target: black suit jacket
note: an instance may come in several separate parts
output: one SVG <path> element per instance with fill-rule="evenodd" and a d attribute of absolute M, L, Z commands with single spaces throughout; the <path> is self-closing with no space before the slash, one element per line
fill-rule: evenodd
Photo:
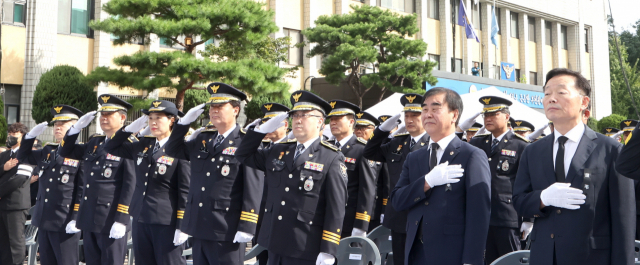
<path fill-rule="evenodd" d="M 21 210 L 29 209 L 31 205 L 30 200 L 30 191 L 29 180 L 21 176 L 16 176 L 18 165 L 5 172 L 4 169 L 4 164 L 12 158 L 16 158 L 16 155 L 11 156 L 11 150 L 8 150 L 0 154 L 0 185 L 2 186 L 0 189 L 0 210 L 6 211 Z"/>
<path fill-rule="evenodd" d="M 569 168 L 566 180 L 575 188 L 582 189 L 587 198 L 585 204 L 576 210 L 570 210 L 548 206 L 542 209 L 540 195 L 543 190 L 556 182 L 553 157 L 553 146 L 555 139 L 553 134 L 533 143 L 526 148 L 522 156 L 514 188 L 513 197 L 515 208 L 524 218 L 535 217 L 535 223 L 531 236 L 531 264 L 553 264 L 554 251 L 558 264 L 586 264 L 601 265 L 634 264 L 635 205 L 633 181 L 617 173 L 614 165 L 621 148 L 621 144 L 610 138 L 595 132 L 585 126 L 585 130 Z"/>
<path fill-rule="evenodd" d="M 428 162 L 430 158 L 430 148 L 422 148 L 409 154 L 404 164 L 400 178 L 391 195 L 391 202 L 394 208 L 401 211 L 408 210 L 407 225 L 407 239 L 405 247 L 405 260 L 409 262 L 409 255 L 420 226 L 422 226 L 423 250 L 425 256 L 429 257 L 430 265 L 471 264 L 483 264 L 483 259 L 490 218 L 490 185 L 491 177 L 486 155 L 483 151 L 455 137 L 444 150 L 440 163 L 449 162 L 450 165 L 460 164 L 465 171 L 459 182 L 451 184 L 450 190 L 446 185 L 434 187 L 424 193 L 425 177 L 431 170 Z"/>

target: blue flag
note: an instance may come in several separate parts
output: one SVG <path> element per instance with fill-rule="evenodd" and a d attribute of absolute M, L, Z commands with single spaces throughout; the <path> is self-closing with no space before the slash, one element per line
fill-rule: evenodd
<path fill-rule="evenodd" d="M 465 7 L 463 2 L 460 0 L 460 3 L 458 17 L 458 25 L 463 26 L 465 27 L 465 31 L 466 33 L 467 39 L 474 39 L 478 42 L 480 42 L 476 32 L 472 24 L 472 23 L 467 14 L 468 14 Z"/>
<path fill-rule="evenodd" d="M 499 26 L 497 20 L 497 18 L 495 12 L 495 4 L 492 8 L 492 15 L 491 34 L 491 40 L 494 45 L 498 46 L 497 41 L 498 43 L 497 36 L 498 32 L 499 34 Z"/>

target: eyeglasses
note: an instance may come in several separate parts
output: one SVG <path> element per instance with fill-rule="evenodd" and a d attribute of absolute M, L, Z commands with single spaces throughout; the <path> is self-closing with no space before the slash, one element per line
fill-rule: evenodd
<path fill-rule="evenodd" d="M 483 114 L 483 118 L 487 118 L 494 117 L 502 113 L 501 111 L 496 111 L 498 112 L 488 112 Z"/>
<path fill-rule="evenodd" d="M 374 129 L 376 127 L 370 126 L 356 126 L 355 129 L 355 131 L 362 130 Z"/>
<path fill-rule="evenodd" d="M 294 114 L 290 116 L 294 119 L 305 119 L 309 117 L 314 117 L 321 118 L 322 116 L 315 115 L 309 114 Z"/>

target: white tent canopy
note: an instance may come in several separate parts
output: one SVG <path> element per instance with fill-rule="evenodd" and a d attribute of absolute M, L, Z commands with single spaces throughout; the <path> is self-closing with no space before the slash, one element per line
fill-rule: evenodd
<path fill-rule="evenodd" d="M 511 116 L 517 120 L 525 120 L 533 124 L 536 128 L 540 128 L 548 123 L 548 120 L 544 114 L 525 105 L 507 96 L 495 87 L 490 87 L 476 92 L 460 95 L 463 101 L 464 107 L 462 115 L 460 119 L 464 120 L 481 111 L 483 107 L 479 100 L 480 97 L 487 96 L 496 96 L 510 99 L 514 103 L 510 108 Z M 399 101 L 403 94 L 395 93 L 393 95 L 366 110 L 368 112 L 374 116 L 377 117 L 381 115 L 393 115 L 402 111 L 403 107 Z M 481 115 L 475 120 L 480 123 L 483 123 L 483 119 Z M 550 133 L 549 129 L 547 129 L 545 133 Z"/>

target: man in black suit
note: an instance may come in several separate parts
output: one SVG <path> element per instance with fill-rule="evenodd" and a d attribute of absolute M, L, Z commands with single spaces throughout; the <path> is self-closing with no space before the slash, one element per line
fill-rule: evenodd
<path fill-rule="evenodd" d="M 457 122 L 463 109 L 462 100 L 457 93 L 449 89 L 438 87 L 429 90 L 425 93 L 422 108 L 422 125 L 430 136 L 429 145 L 409 154 L 404 164 L 400 178 L 391 195 L 391 204 L 398 211 L 407 210 L 407 237 L 405 253 L 405 264 L 425 264 L 434 265 L 469 264 L 482 265 L 486 239 L 489 226 L 491 203 L 490 187 L 491 183 L 491 174 L 485 153 L 481 150 L 460 140 L 455 133 Z"/>
<path fill-rule="evenodd" d="M 634 243 L 635 207 L 632 180 L 625 178 L 617 172 L 614 165 L 622 146 L 612 139 L 594 132 L 582 122 L 582 112 L 589 105 L 591 88 L 588 81 L 579 73 L 563 68 L 551 70 L 547 75 L 544 88 L 545 96 L 543 100 L 546 117 L 555 124 L 553 134 L 528 146 L 522 154 L 513 192 L 513 199 L 516 212 L 526 218 L 536 218 L 531 237 L 531 264 L 596 264 L 600 265 L 615 264 L 634 264 Z"/>
<path fill-rule="evenodd" d="M 0 264 L 7 265 L 22 264 L 25 257 L 25 244 L 24 229 L 29 209 L 31 205 L 30 200 L 29 184 L 30 170 L 26 179 L 16 175 L 19 170 L 18 165 L 17 152 L 20 146 L 22 136 L 27 133 L 27 127 L 20 123 L 14 123 L 8 127 L 8 132 L 7 145 L 10 149 L 0 154 L 0 182 L 2 186 L 2 190 L 0 190 Z"/>

